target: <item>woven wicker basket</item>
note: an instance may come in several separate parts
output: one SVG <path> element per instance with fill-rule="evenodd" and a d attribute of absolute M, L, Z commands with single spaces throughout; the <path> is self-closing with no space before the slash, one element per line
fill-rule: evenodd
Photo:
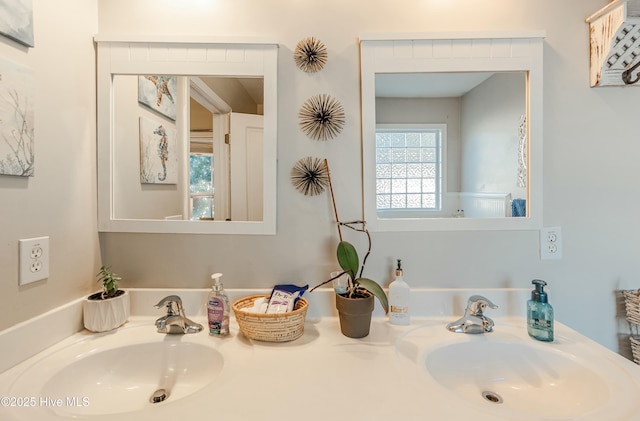
<path fill-rule="evenodd" d="M 640 364 L 640 336 L 635 335 L 631 335 L 629 338 L 630 340 L 633 359 L 636 364 Z"/>
<path fill-rule="evenodd" d="M 232 307 L 241 331 L 247 338 L 261 341 L 274 342 L 286 342 L 295 340 L 302 336 L 304 332 L 304 324 L 308 306 L 308 302 L 303 298 L 299 298 L 293 311 L 284 313 L 272 314 L 251 313 L 240 310 L 243 308 L 252 307 L 255 299 L 265 297 L 264 295 L 253 295 L 238 300 L 234 302 Z"/>
<path fill-rule="evenodd" d="M 623 294 L 625 302 L 626 316 L 626 320 L 630 323 L 636 325 L 640 325 L 640 295 L 638 290 L 624 290 Z"/>
<path fill-rule="evenodd" d="M 622 291 L 625 303 L 626 319 L 630 325 L 631 334 L 629 338 L 630 340 L 633 359 L 635 363 L 640 364 L 640 337 L 639 333 L 640 327 L 640 290 L 626 290 Z"/>

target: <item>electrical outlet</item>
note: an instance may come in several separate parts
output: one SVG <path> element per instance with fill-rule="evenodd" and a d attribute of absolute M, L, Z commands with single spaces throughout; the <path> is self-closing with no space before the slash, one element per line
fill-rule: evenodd
<path fill-rule="evenodd" d="M 23 285 L 49 278 L 49 236 L 43 237 L 19 240 L 19 285 Z"/>
<path fill-rule="evenodd" d="M 558 260 L 562 258 L 562 242 L 561 227 L 545 227 L 540 232 L 540 253 L 541 259 L 553 259 Z"/>

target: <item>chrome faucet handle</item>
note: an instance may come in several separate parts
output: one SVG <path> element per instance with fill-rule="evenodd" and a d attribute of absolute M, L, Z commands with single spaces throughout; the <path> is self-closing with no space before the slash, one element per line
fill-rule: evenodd
<path fill-rule="evenodd" d="M 493 303 L 487 298 L 483 296 L 479 295 L 474 295 L 468 298 L 467 307 L 465 314 L 480 317 L 482 317 L 485 309 L 487 307 L 495 309 L 499 307 Z"/>
<path fill-rule="evenodd" d="M 153 307 L 158 308 L 160 308 L 166 304 L 169 303 L 173 302 L 182 304 L 182 301 L 180 297 L 176 295 L 170 295 L 166 297 L 165 297 Z"/>
<path fill-rule="evenodd" d="M 160 308 L 166 305 L 168 315 L 173 315 L 177 314 L 181 315 L 183 314 L 182 305 L 182 301 L 180 297 L 176 295 L 169 295 L 163 299 L 154 306 L 156 308 Z M 176 306 L 176 311 L 174 311 L 173 306 L 174 302 Z"/>
<path fill-rule="evenodd" d="M 478 295 L 472 295 L 468 300 L 466 309 L 463 317 L 453 322 L 449 323 L 446 327 L 449 331 L 459 333 L 468 333 L 475 334 L 488 332 L 492 331 L 494 324 L 493 320 L 483 314 L 486 307 L 494 309 L 498 307 L 485 297 Z"/>
<path fill-rule="evenodd" d="M 197 333 L 203 329 L 202 325 L 194 322 L 186 317 L 182 305 L 182 301 L 180 297 L 176 295 L 171 295 L 164 298 L 153 307 L 160 308 L 166 304 L 167 314 L 157 319 L 155 323 L 158 332 L 161 333 L 174 334 Z"/>

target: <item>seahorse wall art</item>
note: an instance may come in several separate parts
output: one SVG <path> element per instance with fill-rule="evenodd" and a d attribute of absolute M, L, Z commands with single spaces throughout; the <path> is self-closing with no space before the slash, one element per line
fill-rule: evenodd
<path fill-rule="evenodd" d="M 164 123 L 144 117 L 140 117 L 140 175 L 141 183 L 146 184 L 177 184 L 177 163 L 176 132 Z"/>

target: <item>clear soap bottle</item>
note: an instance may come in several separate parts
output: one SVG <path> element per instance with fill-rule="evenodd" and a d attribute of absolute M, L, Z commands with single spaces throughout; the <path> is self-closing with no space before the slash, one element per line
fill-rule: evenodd
<path fill-rule="evenodd" d="M 531 281 L 535 288 L 531 293 L 531 298 L 527 303 L 527 329 L 529 336 L 541 341 L 550 342 L 554 340 L 554 312 L 552 307 L 549 303 L 547 294 L 543 289 L 547 284 L 544 280 L 536 280 Z"/>
<path fill-rule="evenodd" d="M 207 312 L 209 332 L 212 335 L 224 336 L 229 334 L 229 319 L 230 315 L 229 300 L 224 290 L 221 280 L 222 273 L 216 273 L 210 276 L 215 281 L 207 301 Z"/>
<path fill-rule="evenodd" d="M 409 307 L 410 297 L 410 288 L 403 278 L 403 270 L 401 266 L 401 260 L 397 259 L 397 267 L 395 271 L 395 279 L 389 286 L 389 305 L 390 309 L 389 316 L 389 322 L 393 325 L 409 325 L 410 323 Z"/>

